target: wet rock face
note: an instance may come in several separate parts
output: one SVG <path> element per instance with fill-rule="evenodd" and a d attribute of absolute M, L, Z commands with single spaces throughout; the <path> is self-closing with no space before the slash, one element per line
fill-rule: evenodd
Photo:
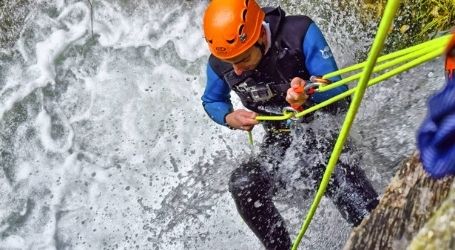
<path fill-rule="evenodd" d="M 358 227 L 354 228 L 343 250 L 370 249 L 405 249 L 420 229 L 420 234 L 413 244 L 410 249 L 453 249 L 452 238 L 453 227 L 447 218 L 454 218 L 455 214 L 454 209 L 440 209 L 442 214 L 446 217 L 440 218 L 433 218 L 428 224 L 427 229 L 422 230 L 421 229 L 430 217 L 444 201 L 443 207 L 451 207 L 454 203 L 453 197 L 446 200 L 453 184 L 454 177 L 447 177 L 440 180 L 436 180 L 430 177 L 424 170 L 420 162 L 418 153 L 414 153 L 409 159 L 402 164 L 399 170 L 385 191 L 383 196 L 379 204 L 367 219 L 362 222 Z M 429 247 L 429 238 L 439 238 L 430 244 L 435 247 Z M 433 227 L 437 224 L 437 230 Z"/>
<path fill-rule="evenodd" d="M 0 3 L 0 48 L 5 49 L 13 46 L 19 36 L 21 30 L 25 19 L 30 9 L 30 0 L 1 0 Z"/>

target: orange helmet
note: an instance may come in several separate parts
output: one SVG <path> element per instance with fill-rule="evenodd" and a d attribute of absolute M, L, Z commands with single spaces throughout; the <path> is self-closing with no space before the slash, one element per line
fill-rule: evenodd
<path fill-rule="evenodd" d="M 203 20 L 204 35 L 210 50 L 213 55 L 221 59 L 229 59 L 239 55 L 255 44 L 260 36 L 262 24 L 265 14 L 255 0 L 212 0 L 209 4 L 205 12 Z"/>

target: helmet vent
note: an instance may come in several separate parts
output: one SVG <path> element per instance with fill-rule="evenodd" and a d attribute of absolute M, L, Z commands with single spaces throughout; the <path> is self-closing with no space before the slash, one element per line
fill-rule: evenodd
<path fill-rule="evenodd" d="M 229 40 L 225 40 L 230 44 L 233 44 L 235 41 L 235 37 L 234 39 Z"/>
<path fill-rule="evenodd" d="M 244 32 L 243 34 L 244 24 L 242 24 L 239 28 L 239 38 L 241 42 L 245 42 L 247 38 L 247 36 Z"/>
<path fill-rule="evenodd" d="M 248 7 L 249 0 L 245 0 L 245 6 Z"/>
<path fill-rule="evenodd" d="M 244 9 L 242 13 L 242 17 L 244 23 L 245 22 L 247 13 L 247 9 Z"/>
<path fill-rule="evenodd" d="M 239 31 L 239 35 L 242 35 L 244 27 L 244 24 L 242 24 L 241 26 L 240 24 Z"/>

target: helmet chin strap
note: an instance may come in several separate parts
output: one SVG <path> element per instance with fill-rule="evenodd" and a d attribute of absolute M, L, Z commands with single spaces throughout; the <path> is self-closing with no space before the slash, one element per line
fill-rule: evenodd
<path fill-rule="evenodd" d="M 256 40 L 256 43 L 252 46 L 259 48 L 261 52 L 261 55 L 264 56 L 266 51 L 266 44 L 265 44 L 267 40 L 268 39 L 264 38 L 264 34 L 267 32 L 264 30 L 264 27 L 262 27 L 261 34 L 262 38 L 263 36 L 262 44 L 260 43 L 259 42 L 260 39 L 259 38 L 257 42 Z"/>
<path fill-rule="evenodd" d="M 263 56 L 265 55 L 265 44 L 261 44 L 258 42 L 257 41 L 254 45 L 254 47 L 256 47 L 260 49 L 262 57 Z"/>

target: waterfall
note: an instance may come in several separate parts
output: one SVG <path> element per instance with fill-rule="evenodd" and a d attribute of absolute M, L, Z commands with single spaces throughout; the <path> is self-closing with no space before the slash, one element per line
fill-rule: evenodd
<path fill-rule="evenodd" d="M 213 123 L 203 110 L 200 99 L 204 90 L 206 63 L 209 54 L 201 30 L 201 18 L 207 1 L 145 0 L 94 0 L 92 9 L 88 1 L 64 0 L 40 0 L 29 10 L 14 46 L 0 49 L 0 249 L 262 249 L 260 243 L 239 216 L 227 188 L 229 173 L 245 158 L 256 152 L 264 131 L 259 127 L 253 131 L 255 147 L 249 147 L 246 133 L 225 128 Z M 351 135 L 363 157 L 361 165 L 380 193 L 396 170 L 394 166 L 415 149 L 415 131 L 424 116 L 426 98 L 444 83 L 442 62 L 437 60 L 369 88 Z M 262 1 L 263 4 L 278 4 L 290 14 L 307 14 L 316 21 L 327 38 L 340 67 L 355 63 L 359 53 L 366 53 L 375 26 L 360 26 L 353 12 L 340 9 L 334 2 L 313 1 Z M 351 229 L 330 201 L 324 198 L 301 245 L 303 249 L 340 249 Z M 307 183 L 296 182 L 294 191 L 277 195 L 277 204 L 288 224 L 294 238 L 312 199 L 312 194 L 299 196 L 299 192 L 305 192 Z M 233 105 L 241 106 L 239 99 L 233 94 Z M 285 159 L 292 163 L 292 156 Z M 318 126 L 333 126 L 325 123 Z"/>

